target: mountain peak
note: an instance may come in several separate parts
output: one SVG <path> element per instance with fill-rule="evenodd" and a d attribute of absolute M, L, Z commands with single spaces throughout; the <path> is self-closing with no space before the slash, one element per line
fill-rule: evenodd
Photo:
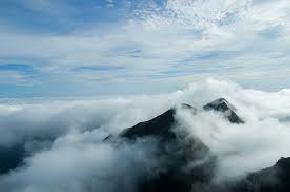
<path fill-rule="evenodd" d="M 203 106 L 203 109 L 206 111 L 213 111 L 222 112 L 225 118 L 229 120 L 230 122 L 235 123 L 244 123 L 244 121 L 235 113 L 236 109 L 234 105 L 230 103 L 224 98 L 219 98 L 215 100 L 211 102 L 210 102 Z"/>
<path fill-rule="evenodd" d="M 235 107 L 224 98 L 219 98 L 215 100 L 206 104 L 203 108 L 205 109 L 203 110 L 213 110 L 221 112 L 224 112 L 230 110 L 234 111 L 236 110 Z"/>

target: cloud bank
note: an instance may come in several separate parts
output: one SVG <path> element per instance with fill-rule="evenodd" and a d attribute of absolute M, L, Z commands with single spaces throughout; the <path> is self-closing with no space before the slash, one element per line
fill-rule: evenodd
<path fill-rule="evenodd" d="M 167 95 L 143 96 L 124 98 L 72 100 L 11 102 L 10 104 L 3 102 L 0 106 L 0 125 L 1 139 L 0 146 L 8 148 L 20 143 L 24 143 L 25 150 L 29 151 L 29 155 L 24 157 L 24 164 L 0 177 L 0 189 L 9 192 L 39 192 L 54 191 L 59 192 L 68 191 L 79 192 L 102 191 L 135 191 L 138 178 L 147 176 L 162 168 L 161 162 L 157 154 L 156 143 L 154 139 L 145 139 L 130 143 L 119 140 L 115 142 L 103 142 L 104 138 L 111 134 L 116 136 L 125 129 L 139 122 L 153 118 L 179 103 L 186 102 L 199 109 L 206 103 L 219 97 L 226 97 L 237 109 L 237 113 L 245 120 L 246 124 L 232 124 L 225 120 L 220 114 L 213 112 L 201 112 L 194 116 L 186 111 L 179 110 L 176 116 L 179 123 L 179 129 L 188 131 L 187 137 L 198 137 L 209 147 L 210 151 L 218 157 L 218 168 L 215 173 L 217 180 L 225 180 L 239 178 L 246 174 L 272 165 L 281 157 L 289 157 L 290 153 L 288 149 L 290 133 L 289 127 L 290 121 L 289 90 L 282 90 L 278 92 L 265 92 L 256 90 L 244 89 L 235 83 L 213 79 L 206 80 L 190 84 L 187 89 L 181 90 Z M 49 142 L 41 143 L 46 138 Z"/>

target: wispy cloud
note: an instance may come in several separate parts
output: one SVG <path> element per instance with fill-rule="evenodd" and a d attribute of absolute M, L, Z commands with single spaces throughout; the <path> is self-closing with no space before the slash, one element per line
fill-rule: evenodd
<path fill-rule="evenodd" d="M 162 3 L 153 1 L 140 3 L 123 1 L 113 8 L 117 15 L 121 14 L 122 22 L 112 22 L 105 13 L 107 8 L 102 8 L 107 2 L 88 3 L 78 4 L 61 1 L 63 5 L 56 9 L 51 11 L 54 2 L 43 1 L 39 2 L 29 1 L 25 5 L 30 7 L 34 14 L 52 14 L 54 18 L 66 18 L 72 23 L 78 23 L 84 19 L 82 24 L 69 29 L 67 33 L 55 33 L 54 29 L 47 33 L 27 33 L 21 28 L 10 18 L 10 25 L 18 26 L 18 30 L 13 30 L 9 27 L 2 28 L 0 38 L 0 56 L 2 63 L 26 63 L 46 74 L 47 78 L 52 77 L 65 87 L 69 81 L 71 85 L 76 80 L 82 84 L 90 85 L 92 81 L 86 82 L 86 79 L 97 79 L 111 83 L 122 80 L 125 89 L 133 80 L 141 84 L 145 82 L 149 83 L 162 91 L 162 85 L 167 81 L 171 81 L 174 88 L 182 86 L 186 83 L 201 76 L 220 76 L 238 81 L 245 85 L 251 80 L 253 85 L 264 81 L 264 75 L 279 79 L 285 79 L 284 73 L 290 69 L 288 62 L 290 58 L 289 54 L 290 40 L 288 36 L 290 30 L 289 19 L 290 2 L 284 0 L 272 1 L 252 1 L 248 0 L 236 1 L 216 1 L 168 0 Z M 99 16 L 107 19 L 97 19 L 98 13 L 86 22 L 86 17 L 94 12 L 88 5 L 94 5 L 96 9 L 102 10 Z M 106 73 L 88 74 L 88 71 L 93 72 L 107 71 Z M 66 76 L 66 83 L 61 79 Z M 75 19 L 80 13 L 81 17 Z M 174 70 L 178 71 L 173 76 Z"/>

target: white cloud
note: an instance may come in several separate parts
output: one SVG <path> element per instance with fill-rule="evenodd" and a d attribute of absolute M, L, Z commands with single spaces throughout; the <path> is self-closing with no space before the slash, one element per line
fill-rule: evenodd
<path fill-rule="evenodd" d="M 188 0 L 182 1 L 168 0 L 164 9 L 157 8 L 148 10 L 135 10 L 137 17 L 130 19 L 126 24 L 114 26 L 103 31 L 99 29 L 83 29 L 68 35 L 34 35 L 6 33 L 1 34 L 0 58 L 5 61 L 25 61 L 50 74 L 64 74 L 69 81 L 77 79 L 84 83 L 90 81 L 91 77 L 96 77 L 105 81 L 117 81 L 121 80 L 125 83 L 134 80 L 145 81 L 155 79 L 160 81 L 171 80 L 180 85 L 186 82 L 182 77 L 197 78 L 200 74 L 206 76 L 217 75 L 244 83 L 251 79 L 259 82 L 264 81 L 263 76 L 270 75 L 281 80 L 280 74 L 288 70 L 289 51 L 289 12 L 290 6 L 289 2 L 283 0 L 262 2 L 245 0 L 241 1 L 194 1 Z M 73 69 L 83 66 L 104 66 L 102 65 L 119 66 L 125 70 L 119 71 L 102 72 L 92 71 L 91 73 L 81 72 L 67 73 Z"/>
<path fill-rule="evenodd" d="M 107 4 L 107 6 L 113 8 L 114 6 L 114 1 L 112 0 L 106 0 Z"/>
<path fill-rule="evenodd" d="M 243 89 L 236 83 L 212 79 L 208 79 L 203 81 L 192 83 L 187 89 L 166 95 L 150 96 L 140 96 L 125 98 L 69 100 L 45 101 L 36 100 L 28 102 L 22 101 L 6 102 L 0 105 L 0 118 L 1 146 L 10 145 L 24 138 L 38 137 L 51 135 L 55 135 L 57 139 L 51 143 L 51 147 L 37 150 L 33 152 L 31 157 L 26 159 L 27 165 L 5 176 L 0 178 L 0 189 L 16 192 L 21 191 L 56 191 L 60 192 L 70 190 L 78 192 L 95 190 L 114 191 L 122 186 L 127 190 L 134 189 L 136 178 L 140 175 L 150 172 L 158 167 L 158 159 L 155 159 L 154 142 L 145 140 L 133 145 L 116 145 L 102 141 L 108 134 L 118 134 L 123 130 L 139 122 L 153 118 L 178 103 L 185 102 L 200 109 L 203 104 L 219 97 L 225 97 L 238 109 L 237 113 L 247 122 L 243 124 L 231 124 L 218 114 L 210 112 L 200 112 L 195 117 L 184 111 L 179 111 L 177 117 L 182 128 L 188 131 L 188 137 L 199 137 L 218 158 L 218 169 L 216 174 L 218 179 L 233 178 L 273 165 L 281 157 L 286 157 L 290 156 L 288 148 L 290 133 L 289 129 L 290 121 L 289 90 L 284 90 L 277 92 L 266 92 L 255 90 Z M 146 165 L 146 169 L 136 172 Z M 237 163 L 244 165 L 237 167 Z"/>
<path fill-rule="evenodd" d="M 238 113 L 247 123 L 234 125 L 222 120 L 221 116 L 211 113 L 203 112 L 193 117 L 182 111 L 177 116 L 180 121 L 184 123 L 191 136 L 198 136 L 210 148 L 213 153 L 217 154 L 219 163 L 217 174 L 218 179 L 233 179 L 272 165 L 281 157 L 289 157 L 290 155 L 288 148 L 288 144 L 290 135 L 289 128 L 289 116 L 290 112 L 288 102 L 289 96 L 288 91 L 270 92 L 264 92 L 256 90 L 247 90 L 243 89 L 237 84 L 209 79 L 206 83 L 202 84 L 193 83 L 184 94 L 188 97 L 193 98 L 198 103 L 202 103 L 220 97 L 225 97 L 237 107 Z"/>
<path fill-rule="evenodd" d="M 118 149 L 108 144 L 103 143 L 93 143 L 87 140 L 83 141 L 79 141 L 79 137 L 84 137 L 80 135 L 71 135 L 68 137 L 76 137 L 77 140 L 69 138 L 63 138 L 55 143 L 54 147 L 49 151 L 45 151 L 37 154 L 31 158 L 27 159 L 28 167 L 1 180 L 0 185 L 0 189 L 6 191 L 13 191 L 17 192 L 24 191 L 35 192 L 40 191 L 47 192 L 52 191 L 61 192 L 69 190 L 73 192 L 96 191 L 104 191 L 113 192 L 121 190 L 128 191 L 134 191 L 138 176 L 153 170 L 158 164 L 154 159 L 154 144 L 151 142 L 141 142 L 135 145 L 124 145 Z"/>

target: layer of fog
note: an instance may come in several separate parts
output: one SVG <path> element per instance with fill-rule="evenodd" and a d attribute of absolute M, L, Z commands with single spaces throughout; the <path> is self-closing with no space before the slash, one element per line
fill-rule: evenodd
<path fill-rule="evenodd" d="M 212 153 L 218 156 L 218 169 L 216 174 L 218 179 L 233 178 L 273 165 L 281 157 L 290 156 L 290 152 L 288 148 L 290 135 L 289 121 L 290 113 L 290 90 L 284 90 L 277 92 L 266 92 L 244 89 L 232 82 L 223 81 L 212 79 L 209 79 L 193 83 L 184 90 L 166 95 L 150 96 L 139 96 L 123 98 L 75 100 L 71 101 L 66 100 L 18 103 L 1 103 L 0 108 L 0 146 L 11 146 L 18 143 L 27 142 L 34 138 L 53 138 L 50 145 L 34 152 L 25 159 L 25 165 L 0 178 L 0 189 L 9 192 L 39 192 L 53 191 L 57 192 L 70 191 L 74 192 L 103 191 L 133 191 L 136 184 L 136 179 L 147 174 L 153 174 L 160 165 L 156 153 L 155 142 L 144 140 L 131 144 L 120 141 L 116 143 L 103 142 L 104 138 L 110 134 L 116 135 L 125 129 L 137 123 L 154 117 L 179 103 L 184 102 L 201 109 L 202 105 L 219 97 L 226 97 L 237 109 L 237 113 L 247 123 L 243 124 L 232 124 L 225 120 L 220 114 L 212 112 L 200 112 L 195 116 L 185 111 L 178 111 L 176 118 L 180 123 L 180 128 L 188 130 L 188 137 L 199 137 L 210 149 Z"/>

